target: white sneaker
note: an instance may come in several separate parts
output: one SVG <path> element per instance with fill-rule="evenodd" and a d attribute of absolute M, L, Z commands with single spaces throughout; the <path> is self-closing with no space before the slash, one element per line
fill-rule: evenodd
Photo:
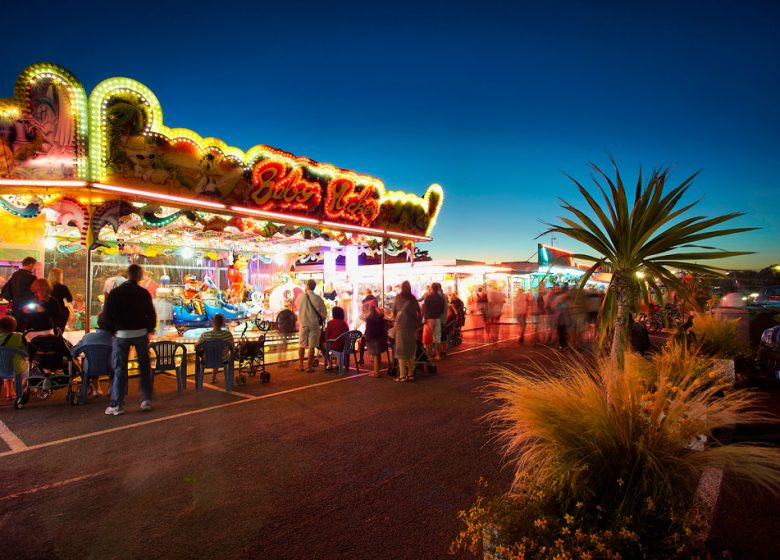
<path fill-rule="evenodd" d="M 151 401 L 149 400 L 145 400 L 141 402 L 140 409 L 143 411 L 151 411 L 152 409 Z"/>
<path fill-rule="evenodd" d="M 107 415 L 111 415 L 116 416 L 124 414 L 124 410 L 121 406 L 117 405 L 118 406 L 108 406 L 105 410 L 105 414 Z"/>

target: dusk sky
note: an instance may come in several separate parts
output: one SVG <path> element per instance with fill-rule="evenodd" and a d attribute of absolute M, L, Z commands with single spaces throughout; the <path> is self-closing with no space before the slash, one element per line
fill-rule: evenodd
<path fill-rule="evenodd" d="M 484 260 L 523 260 L 535 255 L 536 237 L 558 215 L 557 196 L 580 203 L 577 192 L 562 171 L 587 181 L 587 162 L 607 165 L 609 152 L 615 155 L 626 179 L 634 180 L 638 166 L 672 165 L 676 182 L 701 169 L 689 199 L 704 197 L 697 210 L 706 215 L 741 210 L 748 214 L 733 224 L 762 228 L 721 242 L 723 248 L 755 250 L 758 254 L 722 263 L 733 268 L 761 267 L 780 262 L 778 212 L 780 145 L 780 2 L 476 2 L 240 3 L 226 2 L 111 3 L 100 7 L 56 2 L 8 2 L 3 9 L 4 52 L 0 61 L 0 97 L 12 96 L 15 77 L 28 64 L 47 60 L 65 66 L 81 80 L 88 92 L 105 77 L 128 76 L 149 85 L 161 101 L 167 125 L 189 128 L 245 149 L 263 143 L 380 178 L 388 187 L 422 194 L 429 183 L 440 183 L 446 192 L 444 206 L 429 249 L 433 257 Z M 557 245 L 576 249 L 572 242 L 558 238 Z"/>

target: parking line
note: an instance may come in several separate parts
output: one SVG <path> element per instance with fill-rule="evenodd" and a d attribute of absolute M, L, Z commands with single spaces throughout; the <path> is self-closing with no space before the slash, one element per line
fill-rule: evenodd
<path fill-rule="evenodd" d="M 22 447 L 11 447 L 11 451 L 0 452 L 0 458 L 37 449 L 45 448 L 126 430 L 134 428 L 158 423 L 229 407 L 241 405 L 255 401 L 288 394 L 366 376 L 368 374 L 362 373 L 314 384 L 306 385 L 274 393 L 267 394 L 236 401 L 229 402 L 175 414 L 92 432 L 81 434 L 60 439 L 27 446 L 17 438 Z"/>
<path fill-rule="evenodd" d="M 12 432 L 2 420 L 0 420 L 0 438 L 10 448 L 11 452 L 19 452 L 28 449 L 28 446 L 17 436 Z"/>
<path fill-rule="evenodd" d="M 244 399 L 183 412 L 175 414 L 101 430 L 27 446 L 0 421 L 0 436 L 10 448 L 10 451 L 0 452 L 0 458 L 24 452 L 51 447 L 144 426 L 160 423 L 185 417 L 262 400 L 359 378 L 367 376 L 369 373 L 360 373 L 326 381 L 262 395 L 244 395 Z M 513 340 L 518 337 L 512 337 L 449 353 L 452 355 L 459 354 Z M 218 387 L 213 387 L 218 390 L 224 390 Z"/>

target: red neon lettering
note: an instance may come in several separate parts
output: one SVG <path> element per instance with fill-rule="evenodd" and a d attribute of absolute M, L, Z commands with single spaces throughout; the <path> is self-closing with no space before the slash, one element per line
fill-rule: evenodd
<path fill-rule="evenodd" d="M 299 210 L 309 212 L 313 212 L 320 203 L 322 198 L 320 183 L 306 181 L 303 177 L 302 168 L 296 167 L 290 170 L 283 163 L 268 161 L 259 163 L 253 169 L 252 178 L 253 188 L 250 194 L 251 198 L 260 209 L 265 211 L 278 210 Z"/>
<path fill-rule="evenodd" d="M 380 212 L 377 193 L 375 187 L 364 184 L 358 193 L 352 180 L 341 178 L 334 178 L 328 184 L 326 191 L 325 213 L 328 218 L 334 220 L 344 220 L 366 226 L 370 225 L 376 218 Z"/>

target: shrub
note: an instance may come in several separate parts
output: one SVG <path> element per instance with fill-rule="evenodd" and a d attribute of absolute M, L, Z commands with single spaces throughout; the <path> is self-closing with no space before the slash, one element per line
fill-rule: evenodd
<path fill-rule="evenodd" d="M 749 352 L 749 348 L 739 339 L 738 332 L 739 318 L 733 319 L 726 319 L 710 314 L 695 314 L 692 329 L 700 346 L 700 352 L 708 356 L 726 359 L 734 359 L 746 356 Z"/>
<path fill-rule="evenodd" d="M 495 367 L 487 391 L 487 398 L 499 406 L 488 416 L 516 477 L 507 496 L 499 502 L 512 509 L 518 522 L 507 524 L 507 531 L 518 530 L 506 543 L 529 537 L 547 549 L 559 536 L 569 516 L 577 515 L 588 534 L 601 535 L 602 541 L 621 527 L 636 534 L 635 550 L 623 539 L 609 540 L 611 548 L 625 557 L 633 557 L 637 549 L 656 557 L 669 557 L 663 551 L 690 522 L 692 499 L 699 476 L 706 467 L 718 467 L 773 491 L 780 489 L 780 450 L 747 444 L 723 445 L 715 440 L 702 444 L 716 430 L 733 424 L 766 422 L 774 419 L 754 409 L 754 397 L 745 390 L 728 391 L 713 371 L 694 358 L 684 358 L 679 351 L 649 364 L 617 370 L 605 359 L 590 360 L 577 354 L 562 358 L 554 372 L 540 363 L 522 371 L 512 367 Z M 502 523 L 508 522 L 500 507 L 486 508 L 487 515 Z M 535 526 L 543 514 L 545 527 Z"/>

